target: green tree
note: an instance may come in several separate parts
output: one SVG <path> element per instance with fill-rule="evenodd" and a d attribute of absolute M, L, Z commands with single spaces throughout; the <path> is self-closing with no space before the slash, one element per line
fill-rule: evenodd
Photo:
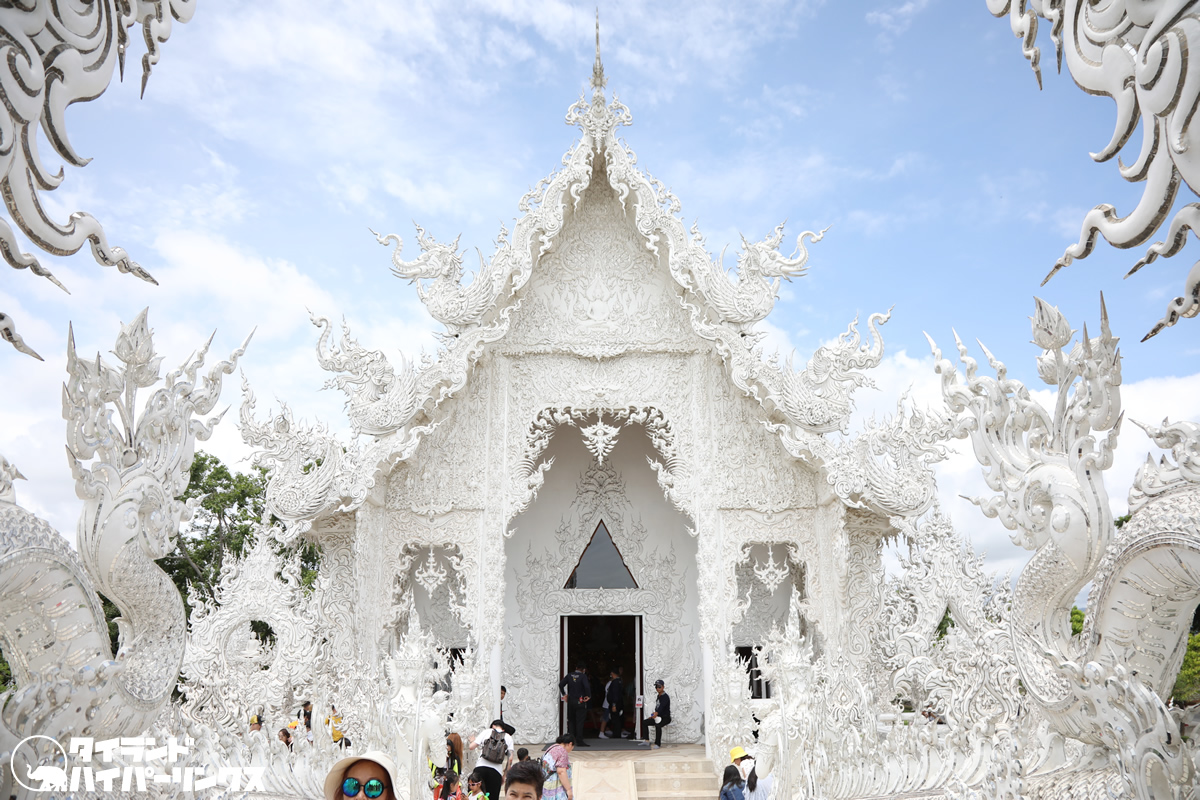
<path fill-rule="evenodd" d="M 189 584 L 204 597 L 213 598 L 226 556 L 238 557 L 244 552 L 247 541 L 253 534 L 255 524 L 263 517 L 265 506 L 266 470 L 258 468 L 248 474 L 230 471 L 216 456 L 198 450 L 192 465 L 189 484 L 180 500 L 198 500 L 189 531 L 178 536 L 177 550 L 157 562 L 176 584 L 187 606 Z M 302 584 L 309 589 L 314 584 L 320 559 L 320 549 L 310 543 L 300 546 Z M 265 641 L 274 637 L 266 623 L 254 623 L 255 632 Z M 288 549 L 278 545 L 277 550 L 287 556 Z M 187 612 L 190 618 L 191 609 L 188 605 Z"/>
<path fill-rule="evenodd" d="M 945 637 L 948 633 L 950 628 L 955 627 L 955 623 L 951 615 L 949 607 L 947 607 L 941 620 L 936 630 L 935 641 L 939 641 Z"/>
<path fill-rule="evenodd" d="M 203 596 L 212 598 L 227 554 L 240 557 L 256 523 L 263 517 L 266 480 L 265 470 L 257 469 L 248 474 L 231 472 L 216 456 L 197 450 L 192 466 L 188 485 L 180 500 L 199 500 L 188 532 L 179 534 L 176 550 L 156 562 L 171 578 L 181 593 L 189 618 L 188 587 L 190 583 Z M 320 559 L 319 547 L 304 543 L 301 547 L 301 579 L 307 589 L 315 582 Z M 112 652 L 116 652 L 118 645 L 118 630 L 115 619 L 121 614 L 112 601 L 101 594 L 100 598 L 108 626 Z M 11 667 L 0 652 L 0 692 L 12 684 Z M 255 632 L 264 642 L 274 637 L 266 623 L 254 623 Z"/>
<path fill-rule="evenodd" d="M 1189 705 L 1200 701 L 1200 633 L 1193 633 L 1189 638 L 1188 645 L 1181 668 L 1176 680 L 1172 694 L 1175 702 L 1181 705 Z"/>
<path fill-rule="evenodd" d="M 1070 621 L 1073 635 L 1077 636 L 1082 632 L 1085 616 L 1085 612 L 1076 606 L 1073 606 L 1070 613 Z"/>

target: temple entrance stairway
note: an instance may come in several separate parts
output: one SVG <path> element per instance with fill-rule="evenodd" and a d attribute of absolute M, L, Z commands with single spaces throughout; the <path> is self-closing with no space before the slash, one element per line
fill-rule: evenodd
<path fill-rule="evenodd" d="M 643 748 L 614 750 L 576 749 L 572 755 L 576 796 L 588 800 L 715 800 L 719 792 L 719 783 L 713 763 L 706 755 L 702 744 L 668 745 L 662 749 L 648 750 Z"/>
<path fill-rule="evenodd" d="M 661 760 L 650 758 L 634 762 L 638 800 L 713 800 L 720 793 L 720 781 L 716 775 L 712 761 L 702 756 L 695 758 L 681 758 L 677 760 Z M 670 758 L 671 748 L 664 751 L 653 751 L 654 755 L 663 754 Z"/>

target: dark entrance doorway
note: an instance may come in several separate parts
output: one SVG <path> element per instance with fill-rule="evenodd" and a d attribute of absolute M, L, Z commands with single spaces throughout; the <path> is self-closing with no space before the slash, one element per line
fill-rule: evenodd
<path fill-rule="evenodd" d="M 561 674 L 565 674 L 580 665 L 586 665 L 592 689 L 591 709 L 585 727 L 585 734 L 593 738 L 597 736 L 603 719 L 603 696 L 611 668 L 622 670 L 625 689 L 624 730 L 634 731 L 638 714 L 634 706 L 636 696 L 643 695 L 642 678 L 642 644 L 641 617 L 634 615 L 561 616 L 561 635 L 560 660 Z M 561 733 L 566 731 L 565 704 L 560 703 L 559 728 Z"/>

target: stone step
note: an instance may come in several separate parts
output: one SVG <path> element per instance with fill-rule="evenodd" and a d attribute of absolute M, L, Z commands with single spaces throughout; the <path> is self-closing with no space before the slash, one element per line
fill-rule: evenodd
<path fill-rule="evenodd" d="M 651 793 L 679 791 L 718 794 L 720 787 L 718 779 L 713 774 L 679 773 L 642 773 L 637 776 L 637 787 L 639 796 L 644 797 Z"/>
<path fill-rule="evenodd" d="M 638 800 L 711 800 L 719 794 L 718 790 L 714 789 L 710 791 L 699 792 L 689 791 L 667 792 L 657 792 L 647 793 L 638 791 Z"/>
<path fill-rule="evenodd" d="M 667 773 L 671 774 L 686 773 L 716 776 L 711 759 L 667 760 L 647 759 L 634 762 L 635 770 L 638 775 L 654 773 Z M 652 751 L 657 754 L 662 751 Z"/>

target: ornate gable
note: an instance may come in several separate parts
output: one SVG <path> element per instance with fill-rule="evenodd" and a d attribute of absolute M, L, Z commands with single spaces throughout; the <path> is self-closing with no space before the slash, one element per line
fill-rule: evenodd
<path fill-rule="evenodd" d="M 631 350 L 647 352 L 682 352 L 710 348 L 693 332 L 677 285 L 635 228 L 607 179 L 605 159 L 595 159 L 594 173 L 577 204 L 568 205 L 563 229 L 541 257 L 526 286 L 515 297 L 518 304 L 509 332 L 499 345 L 506 354 L 564 352 L 591 358 L 610 357 Z"/>
<path fill-rule="evenodd" d="M 759 242 L 743 241 L 733 276 L 709 252 L 698 228 L 687 229 L 680 216 L 681 203 L 662 183 L 637 167 L 637 156 L 615 132 L 633 122 L 629 110 L 616 99 L 606 101 L 602 66 L 597 58 L 590 102 L 584 95 L 568 109 L 566 121 L 582 133 L 562 159 L 563 168 L 540 181 L 518 204 L 523 214 L 511 232 L 502 227 L 491 260 L 480 259 L 478 270 L 467 285 L 458 240 L 440 243 L 418 226 L 419 256 L 404 261 L 402 238 L 393 234 L 377 236 L 381 244 L 393 244 L 392 272 L 414 283 L 425 306 L 444 327 L 440 352 L 417 363 L 391 363 L 381 350 L 369 350 L 353 339 L 347 326 L 336 342 L 328 319 L 312 319 L 322 331 L 317 350 L 319 363 L 334 375 L 326 384 L 343 390 L 355 440 L 347 447 L 320 429 L 298 430 L 290 418 L 259 424 L 252 417 L 252 395 L 243 411 L 243 436 L 260 449 L 258 460 L 280 476 L 268 497 L 304 497 L 303 511 L 292 512 L 283 502 L 271 504 L 271 512 L 286 522 L 289 532 L 306 530 L 315 516 L 359 507 L 393 466 L 414 456 L 422 439 L 448 419 L 443 404 L 463 390 L 486 351 L 520 356 L 556 352 L 600 360 L 626 353 L 714 352 L 735 389 L 758 404 L 760 419 L 791 455 L 823 470 L 837 495 L 852 504 L 874 501 L 872 468 L 825 434 L 847 431 L 854 390 L 870 382 L 861 371 L 876 366 L 884 354 L 878 328 L 891 314 L 870 316 L 871 339 L 864 344 L 854 321 L 834 343 L 820 347 L 801 370 L 762 355 L 756 325 L 771 313 L 782 281 L 805 274 L 808 255 L 805 241 L 818 242 L 824 233 L 801 232 L 791 256 L 782 255 L 783 225 Z M 927 452 L 911 452 L 914 465 L 882 460 L 878 466 L 887 473 L 914 469 L 929 477 Z M 879 428 L 903 424 L 903 414 Z"/>

